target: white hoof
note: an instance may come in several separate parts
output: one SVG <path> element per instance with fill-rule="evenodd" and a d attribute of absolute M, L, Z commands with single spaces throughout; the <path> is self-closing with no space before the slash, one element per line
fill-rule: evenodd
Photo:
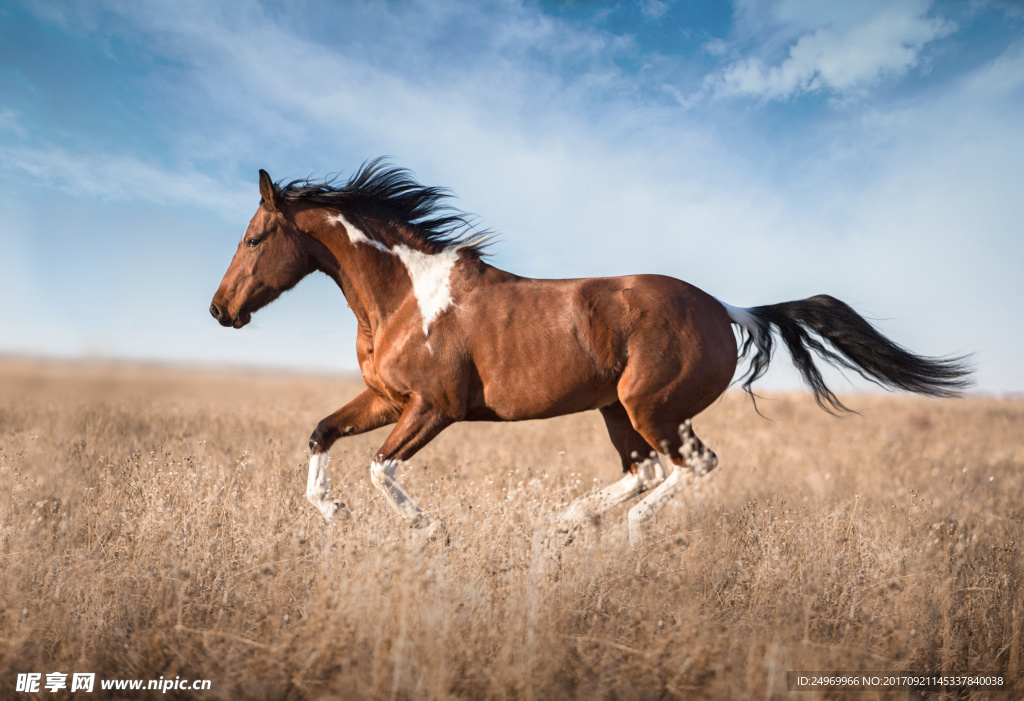
<path fill-rule="evenodd" d="M 348 510 L 344 503 L 336 499 L 328 499 L 321 503 L 319 508 L 323 514 L 325 519 L 329 522 L 338 518 L 348 518 Z"/>
<path fill-rule="evenodd" d="M 315 494 L 309 494 L 307 499 L 322 515 L 326 521 L 330 522 L 338 518 L 348 518 L 348 510 L 344 503 L 340 500 Z"/>
<path fill-rule="evenodd" d="M 431 518 L 422 513 L 420 517 L 409 525 L 417 535 L 417 539 L 421 539 L 424 543 L 432 541 L 440 542 L 446 545 L 450 542 L 446 527 L 442 521 Z"/>

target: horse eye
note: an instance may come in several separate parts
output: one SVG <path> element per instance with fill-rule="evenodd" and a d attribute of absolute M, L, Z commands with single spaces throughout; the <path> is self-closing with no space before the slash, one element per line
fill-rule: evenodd
<path fill-rule="evenodd" d="M 246 247 L 256 247 L 261 243 L 261 239 L 255 238 L 250 238 L 246 240 Z"/>

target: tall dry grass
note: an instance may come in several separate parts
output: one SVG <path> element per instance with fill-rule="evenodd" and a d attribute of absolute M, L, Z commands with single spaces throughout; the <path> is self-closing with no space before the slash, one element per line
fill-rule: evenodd
<path fill-rule="evenodd" d="M 1024 402 L 992 399 L 933 401 L 899 396 L 850 398 L 863 415 L 837 420 L 824 414 L 804 395 L 780 396 L 760 404 L 772 421 L 757 417 L 746 397 L 730 394 L 694 422 L 696 431 L 720 456 L 720 466 L 700 497 L 692 496 L 663 512 L 642 549 L 634 554 L 625 535 L 625 507 L 566 548 L 547 545 L 554 517 L 571 499 L 617 477 L 617 461 L 597 413 L 519 424 L 457 424 L 419 454 L 403 481 L 412 496 L 446 521 L 451 543 L 424 542 L 401 526 L 369 483 L 367 462 L 387 430 L 342 440 L 332 451 L 332 486 L 354 513 L 351 521 L 327 526 L 305 500 L 306 440 L 315 422 L 361 390 L 360 383 L 336 378 L 46 364 L 6 360 L 0 364 L 0 694 L 12 698 L 18 672 L 96 672 L 99 678 L 206 678 L 212 690 L 177 694 L 184 698 L 316 699 L 321 698 L 473 699 L 648 698 L 787 698 L 786 670 L 962 672 L 996 671 L 1020 677 L 1024 607 L 1020 546 L 1024 532 Z M 852 694 L 857 699 L 908 697 L 905 691 Z M 1013 698 L 1010 690 L 966 695 Z M 149 697 L 152 692 L 122 692 L 121 698 Z"/>

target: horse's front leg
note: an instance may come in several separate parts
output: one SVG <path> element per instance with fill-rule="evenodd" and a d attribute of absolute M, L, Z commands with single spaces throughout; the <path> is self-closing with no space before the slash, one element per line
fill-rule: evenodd
<path fill-rule="evenodd" d="M 391 404 L 368 390 L 364 391 L 343 407 L 321 421 L 311 435 L 309 445 L 311 453 L 306 497 L 323 515 L 328 521 L 332 520 L 344 506 L 343 502 L 330 497 L 327 476 L 328 454 L 331 447 L 338 438 L 361 433 L 384 426 L 395 421 L 400 414 Z"/>
<path fill-rule="evenodd" d="M 397 480 L 397 471 L 401 464 L 412 456 L 445 428 L 455 421 L 422 398 L 414 395 L 402 413 L 394 429 L 376 455 L 370 466 L 371 481 L 384 495 L 390 507 L 412 527 L 434 530 L 439 524 L 425 514 L 405 492 Z"/>

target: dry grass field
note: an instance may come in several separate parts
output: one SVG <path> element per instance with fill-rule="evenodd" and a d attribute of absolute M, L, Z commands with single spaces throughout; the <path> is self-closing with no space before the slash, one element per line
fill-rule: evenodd
<path fill-rule="evenodd" d="M 403 480 L 411 495 L 446 521 L 451 544 L 422 540 L 399 524 L 370 484 L 367 464 L 388 429 L 343 440 L 332 451 L 332 486 L 353 511 L 351 521 L 327 526 L 304 499 L 308 436 L 317 421 L 362 389 L 358 379 L 40 363 L 7 359 L 0 369 L 0 698 L 31 698 L 14 690 L 18 673 L 94 672 L 101 678 L 211 679 L 210 691 L 168 692 L 167 698 L 238 699 L 463 699 L 838 698 L 843 694 L 787 691 L 786 671 L 1001 672 L 1013 681 L 1023 675 L 1024 401 L 981 398 L 939 402 L 897 395 L 849 397 L 862 416 L 832 419 L 803 395 L 769 397 L 760 405 L 771 421 L 756 416 L 747 397 L 732 392 L 694 422 L 698 434 L 719 454 L 720 466 L 700 493 L 666 509 L 637 553 L 627 544 L 624 507 L 563 549 L 547 542 L 555 516 L 571 499 L 618 477 L 617 461 L 597 412 L 526 424 L 457 424 L 419 454 Z M 1019 690 L 961 692 L 957 698 L 1017 698 Z M 901 691 L 847 693 L 857 699 L 916 697 Z M 119 692 L 118 698 L 152 698 L 156 692 Z M 67 692 L 39 692 L 37 698 L 67 698 Z M 98 689 L 76 698 L 110 698 Z"/>

